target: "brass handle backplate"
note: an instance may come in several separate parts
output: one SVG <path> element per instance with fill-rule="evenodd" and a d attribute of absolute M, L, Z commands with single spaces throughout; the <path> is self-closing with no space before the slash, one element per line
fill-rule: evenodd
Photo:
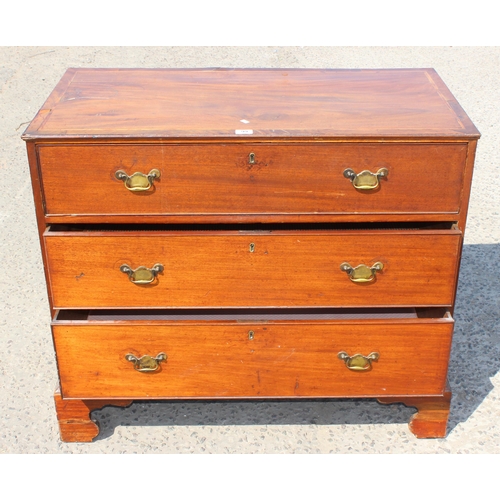
<path fill-rule="evenodd" d="M 363 264 L 353 268 L 349 263 L 345 262 L 340 265 L 340 270 L 347 273 L 351 281 L 361 283 L 374 281 L 376 276 L 375 276 L 377 271 L 382 271 L 384 266 L 381 262 L 377 262 L 370 267 Z"/>
<path fill-rule="evenodd" d="M 380 356 L 378 352 L 371 352 L 368 356 L 364 356 L 360 354 L 356 354 L 350 357 L 345 351 L 338 352 L 338 358 L 345 362 L 347 368 L 353 371 L 366 371 L 371 370 L 372 366 L 372 361 L 377 361 Z"/>
<path fill-rule="evenodd" d="M 120 271 L 128 275 L 131 282 L 139 285 L 152 283 L 160 272 L 164 271 L 164 265 L 157 263 L 151 268 L 141 266 L 134 270 L 124 263 L 120 268 Z"/>
<path fill-rule="evenodd" d="M 353 170 L 349 168 L 343 171 L 344 177 L 350 179 L 354 187 L 358 190 L 373 190 L 378 188 L 379 184 L 379 179 L 387 177 L 389 172 L 387 168 L 381 168 L 375 173 L 370 172 L 369 170 L 364 170 L 357 175 Z"/>
<path fill-rule="evenodd" d="M 160 367 L 160 362 L 167 360 L 167 355 L 161 351 L 156 357 L 145 355 L 139 358 L 130 353 L 125 355 L 125 359 L 130 362 L 134 363 L 134 369 L 140 372 L 152 372 L 157 371 Z"/>
<path fill-rule="evenodd" d="M 160 178 L 160 171 L 157 169 L 152 169 L 147 175 L 140 172 L 136 172 L 129 177 L 123 170 L 119 170 L 115 172 L 115 176 L 118 180 L 122 180 L 126 188 L 131 191 L 146 191 L 150 189 L 153 185 L 154 180 Z"/>

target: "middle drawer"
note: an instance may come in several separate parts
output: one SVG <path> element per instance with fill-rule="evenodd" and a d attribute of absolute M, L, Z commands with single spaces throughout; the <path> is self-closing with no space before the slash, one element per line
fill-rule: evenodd
<path fill-rule="evenodd" d="M 288 307 L 448 306 L 452 304 L 457 271 L 461 234 L 458 229 L 418 230 L 355 230 L 195 231 L 191 230 L 177 231 L 112 231 L 94 230 L 72 231 L 50 229 L 44 234 L 54 307 L 58 309 L 99 308 L 163 308 Z"/>

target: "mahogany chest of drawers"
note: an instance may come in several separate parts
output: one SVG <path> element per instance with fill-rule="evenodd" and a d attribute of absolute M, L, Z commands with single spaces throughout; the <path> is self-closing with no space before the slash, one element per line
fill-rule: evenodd
<path fill-rule="evenodd" d="M 417 408 L 409 427 L 419 437 L 445 436 L 451 393 L 446 381 L 453 328 L 453 311 L 476 144 L 479 133 L 434 70 L 200 69 L 69 69 L 22 136 L 26 141 L 47 283 L 60 385 L 54 397 L 63 441 L 91 441 L 99 431 L 89 412 L 106 405 L 127 405 L 134 400 L 190 398 L 304 398 L 371 397 L 383 403 L 400 402 Z"/>

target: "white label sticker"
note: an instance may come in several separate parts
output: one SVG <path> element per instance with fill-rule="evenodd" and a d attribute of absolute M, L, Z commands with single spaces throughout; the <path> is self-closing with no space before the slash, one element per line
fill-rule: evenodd
<path fill-rule="evenodd" d="M 243 130 L 239 129 L 241 130 L 235 130 L 235 134 L 238 135 L 251 135 L 253 134 L 253 130 Z"/>
<path fill-rule="evenodd" d="M 242 119 L 239 121 L 245 124 L 251 123 L 249 121 L 245 119 Z"/>

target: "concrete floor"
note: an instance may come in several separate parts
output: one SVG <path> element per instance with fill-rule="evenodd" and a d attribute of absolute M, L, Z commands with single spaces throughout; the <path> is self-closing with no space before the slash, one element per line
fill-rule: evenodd
<path fill-rule="evenodd" d="M 500 264 L 500 196 L 497 183 L 500 176 L 500 48 L 490 47 L 364 47 L 246 47 L 136 47 L 0 47 L 0 186 L 0 218 L 2 233 L 0 240 L 0 453 L 385 453 L 499 453 L 500 447 L 499 417 L 500 413 L 500 287 L 495 268 Z M 101 436 L 92 444 L 68 444 L 60 442 L 52 396 L 58 378 L 50 334 L 49 315 L 25 147 L 20 135 L 68 67 L 284 67 L 347 68 L 434 67 L 482 133 L 478 149 L 455 315 L 456 323 L 449 375 L 453 398 L 447 439 L 417 440 L 408 430 L 407 422 L 414 411 L 401 405 L 383 406 L 373 401 L 344 400 L 323 402 L 190 402 L 134 403 L 130 408 L 107 408 L 94 412 L 101 424 Z"/>

